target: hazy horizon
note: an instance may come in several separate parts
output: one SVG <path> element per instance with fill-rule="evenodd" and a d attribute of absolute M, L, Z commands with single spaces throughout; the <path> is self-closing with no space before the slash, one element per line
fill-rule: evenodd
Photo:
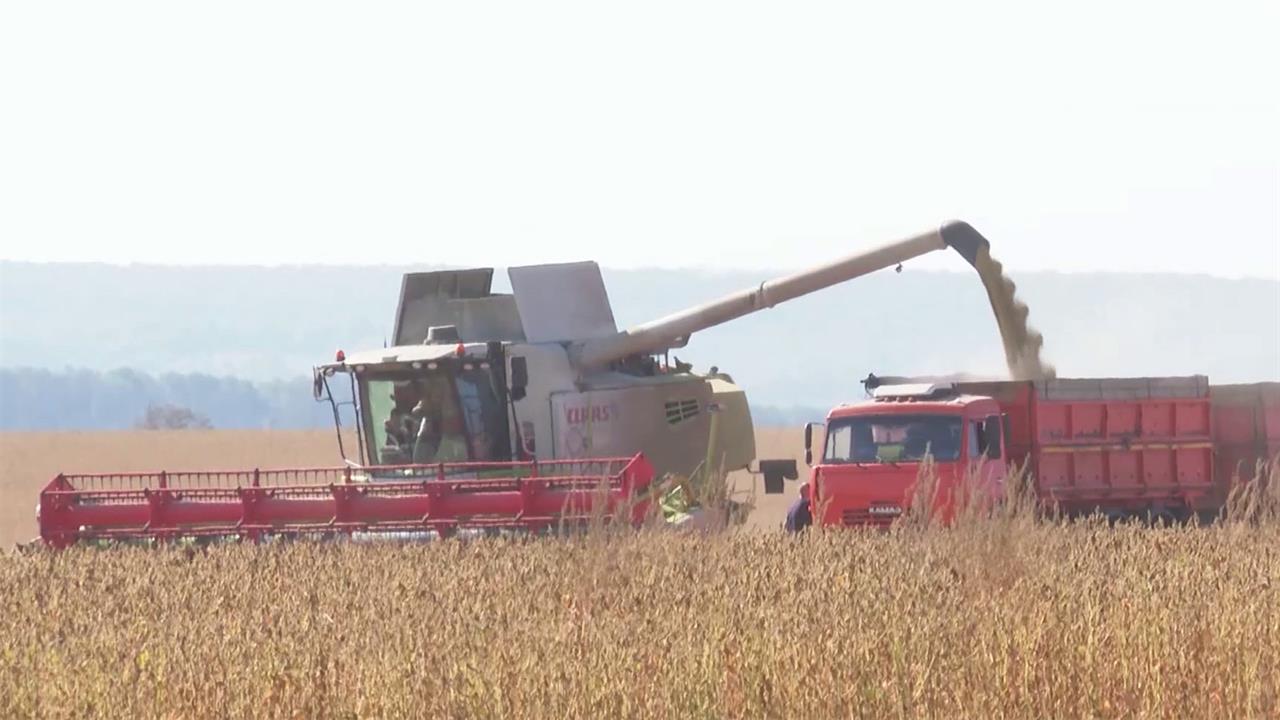
<path fill-rule="evenodd" d="M 297 377 L 335 352 L 380 347 L 390 336 L 403 267 L 191 267 L 8 263 L 0 287 L 0 366 L 131 368 L 152 372 L 204 372 L 258 380 Z M 909 262 L 902 273 L 884 270 L 693 335 L 688 347 L 674 353 L 701 369 L 715 363 L 743 380 L 761 401 L 822 403 L 850 392 L 851 380 L 868 372 L 1004 374 L 1004 362 L 997 328 L 977 273 L 917 270 Z M 1011 275 L 1030 310 L 1030 323 L 1044 334 L 1047 357 L 1064 376 L 1207 374 L 1221 382 L 1280 378 L 1280 281 L 1264 279 L 1229 280 L 1205 275 L 1023 272 Z M 604 281 L 618 328 L 626 328 L 751 286 L 770 275 L 761 271 L 634 270 L 603 268 Z M 509 290 L 505 273 L 495 274 L 494 291 Z"/>

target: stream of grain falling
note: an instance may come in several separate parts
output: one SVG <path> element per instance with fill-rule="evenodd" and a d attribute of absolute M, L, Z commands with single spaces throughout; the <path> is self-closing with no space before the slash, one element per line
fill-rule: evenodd
<path fill-rule="evenodd" d="M 997 322 L 1011 380 L 1029 380 L 1052 379 L 1056 374 L 1055 369 L 1042 358 L 1043 336 L 1027 323 L 1029 307 L 1016 297 L 1016 284 L 1004 274 L 1002 264 L 991 255 L 988 247 L 983 246 L 978 250 L 976 267 L 985 288 Z"/>

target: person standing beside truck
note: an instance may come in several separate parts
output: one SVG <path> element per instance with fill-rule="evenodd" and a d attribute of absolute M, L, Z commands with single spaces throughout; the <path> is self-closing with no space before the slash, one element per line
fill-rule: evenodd
<path fill-rule="evenodd" d="M 812 517 L 807 483 L 800 486 L 799 496 L 788 510 L 784 524 L 785 530 L 790 533 L 798 532 L 812 525 Z"/>

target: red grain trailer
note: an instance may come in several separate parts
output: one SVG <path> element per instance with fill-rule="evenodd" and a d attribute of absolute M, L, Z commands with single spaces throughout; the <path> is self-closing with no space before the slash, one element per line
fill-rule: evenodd
<path fill-rule="evenodd" d="M 1013 466 L 1028 469 L 1039 501 L 1069 514 L 1101 512 L 1111 517 L 1212 518 L 1220 512 L 1234 482 L 1251 479 L 1257 462 L 1280 455 L 1280 382 L 1211 387 L 1205 376 L 984 382 L 885 381 L 871 377 L 867 382 L 870 399 L 834 408 L 827 417 L 824 448 L 817 460 L 808 446 L 812 428 L 806 430 L 806 455 L 812 470 L 788 518 L 788 528 L 797 530 L 814 520 L 825 525 L 888 525 L 911 505 L 923 461 L 933 463 L 937 483 L 932 500 L 936 509 L 949 515 L 958 487 L 967 479 L 992 495 L 1000 494 Z"/>

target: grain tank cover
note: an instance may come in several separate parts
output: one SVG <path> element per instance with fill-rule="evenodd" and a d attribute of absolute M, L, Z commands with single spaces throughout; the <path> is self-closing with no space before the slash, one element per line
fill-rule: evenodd
<path fill-rule="evenodd" d="M 529 343 L 560 342 L 608 337 L 617 334 L 617 328 L 599 267 L 595 262 L 583 262 L 511 267 L 508 272 L 525 338 Z"/>
<path fill-rule="evenodd" d="M 524 339 L 520 319 L 512 295 L 490 293 L 493 268 L 472 269 L 411 273 L 404 274 L 394 328 L 394 346 L 415 345 L 425 341 L 430 327 L 435 326 L 455 326 L 461 342 L 518 341 Z"/>
<path fill-rule="evenodd" d="M 907 384 L 881 385 L 872 390 L 873 398 L 878 400 L 899 399 L 909 399 L 916 400 L 933 399 L 942 396 L 956 394 L 956 385 L 949 383 L 911 383 Z"/>

